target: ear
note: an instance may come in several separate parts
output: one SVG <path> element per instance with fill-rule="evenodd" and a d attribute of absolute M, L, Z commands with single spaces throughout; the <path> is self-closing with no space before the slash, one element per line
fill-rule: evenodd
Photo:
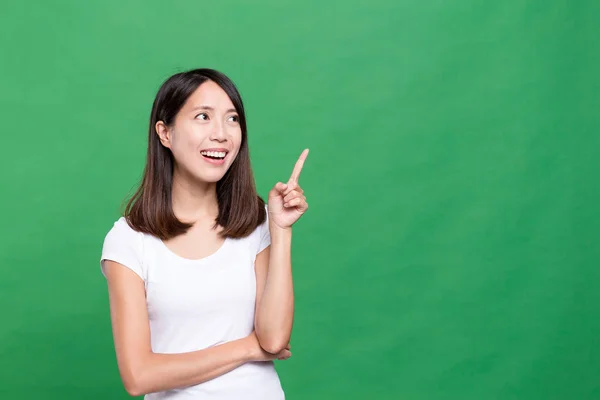
<path fill-rule="evenodd" d="M 171 148 L 170 139 L 170 130 L 163 121 L 158 121 L 155 126 L 155 129 L 160 140 L 161 144 L 167 148 Z"/>

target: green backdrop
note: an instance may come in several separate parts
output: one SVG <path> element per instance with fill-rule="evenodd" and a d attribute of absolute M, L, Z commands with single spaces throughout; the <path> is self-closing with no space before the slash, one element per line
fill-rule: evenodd
<path fill-rule="evenodd" d="M 238 84 L 247 105 L 251 151 L 259 191 L 264 197 L 275 182 L 287 178 L 302 148 L 311 148 L 301 180 L 311 207 L 295 229 L 294 260 L 297 306 L 292 359 L 277 364 L 288 399 L 600 399 L 600 321 L 599 172 L 600 3 L 596 1 L 433 1 L 397 0 L 304 2 L 188 1 L 16 2 L 4 2 L 0 12 L 0 114 L 2 118 L 0 285 L 0 399 L 125 399 L 112 347 L 106 285 L 98 264 L 103 237 L 119 214 L 121 202 L 140 179 L 145 155 L 147 122 L 153 97 L 161 82 L 174 72 L 197 67 L 215 67 L 230 75 Z"/>

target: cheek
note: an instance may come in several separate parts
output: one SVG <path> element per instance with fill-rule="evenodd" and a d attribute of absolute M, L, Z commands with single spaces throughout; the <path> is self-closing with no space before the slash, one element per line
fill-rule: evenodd
<path fill-rule="evenodd" d="M 200 145 L 205 139 L 208 134 L 207 128 L 197 125 L 191 124 L 187 124 L 182 126 L 179 132 L 179 144 L 181 149 L 196 147 Z"/>
<path fill-rule="evenodd" d="M 172 139 L 172 150 L 175 156 L 181 160 L 191 158 L 193 158 L 202 140 L 202 136 L 200 132 L 196 132 L 195 130 L 191 129 L 185 129 L 183 126 L 174 136 Z"/>
<path fill-rule="evenodd" d="M 232 163 L 237 159 L 241 145 L 241 132 L 237 131 L 239 132 L 233 132 L 231 133 L 229 138 L 231 142 L 232 146 L 231 145 L 233 158 L 232 156 L 230 162 L 231 163 Z"/>
<path fill-rule="evenodd" d="M 238 138 L 234 143 L 235 158 L 237 158 L 238 155 L 240 151 L 241 143 L 241 138 Z"/>
<path fill-rule="evenodd" d="M 236 150 L 237 151 L 240 147 L 242 138 L 241 129 L 237 129 L 237 130 L 233 132 L 232 137 L 232 141 Z"/>

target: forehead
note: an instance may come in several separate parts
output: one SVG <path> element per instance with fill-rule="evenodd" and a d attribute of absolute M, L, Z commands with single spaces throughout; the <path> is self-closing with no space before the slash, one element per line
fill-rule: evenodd
<path fill-rule="evenodd" d="M 222 110 L 222 111 L 234 108 L 232 101 L 223 89 L 219 85 L 212 81 L 206 81 L 197 88 L 188 99 L 183 108 L 186 109 L 191 109 L 196 107 L 205 106 L 211 107 L 217 110 Z"/>

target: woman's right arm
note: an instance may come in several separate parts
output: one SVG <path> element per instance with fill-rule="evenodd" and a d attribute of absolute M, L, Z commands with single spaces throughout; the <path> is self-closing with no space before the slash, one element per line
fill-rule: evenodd
<path fill-rule="evenodd" d="M 104 260 L 104 267 L 108 285 L 112 328 L 118 366 L 125 389 L 130 395 L 135 396 L 199 384 L 224 374 L 249 361 L 265 361 L 277 358 L 284 359 L 290 357 L 289 348 L 274 356 L 262 350 L 254 332 L 248 337 L 194 352 L 175 354 L 163 354 L 153 353 L 151 347 L 149 322 L 143 281 L 134 272 L 114 261 Z"/>

